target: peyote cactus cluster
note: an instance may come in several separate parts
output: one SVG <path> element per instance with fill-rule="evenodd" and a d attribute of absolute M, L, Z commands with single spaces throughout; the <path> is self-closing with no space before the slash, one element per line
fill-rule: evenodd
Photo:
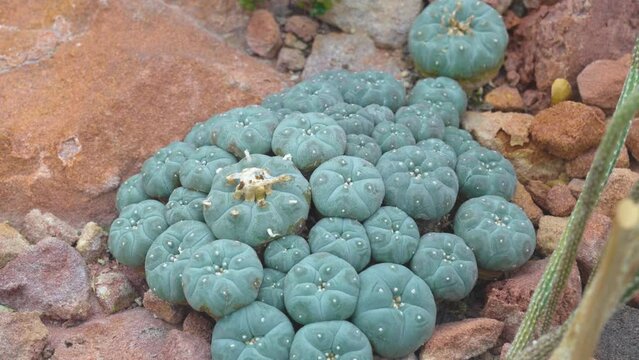
<path fill-rule="evenodd" d="M 523 264 L 534 252 L 534 228 L 521 209 L 509 202 L 517 181 L 512 166 L 500 154 L 482 147 L 465 131 L 457 127 L 468 100 L 462 88 L 449 77 L 421 81 L 407 97 L 403 85 L 386 73 L 371 71 L 355 73 L 334 69 L 266 98 L 261 104 L 228 111 L 195 126 L 181 142 L 175 142 L 160 150 L 144 163 L 141 171 L 123 183 L 117 194 L 118 217 L 110 228 L 109 249 L 116 259 L 126 265 L 145 268 L 147 281 L 155 295 L 174 304 L 186 304 L 217 319 L 211 344 L 214 359 L 373 359 L 373 353 L 390 358 L 403 357 L 415 351 L 433 334 L 437 310 L 436 301 L 457 301 L 469 295 L 481 269 L 507 272 Z"/>

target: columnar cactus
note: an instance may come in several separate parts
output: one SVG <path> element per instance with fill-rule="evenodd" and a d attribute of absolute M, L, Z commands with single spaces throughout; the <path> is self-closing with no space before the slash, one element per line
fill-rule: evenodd
<path fill-rule="evenodd" d="M 452 301 L 458 301 L 467 296 L 475 285 L 478 275 L 478 269 L 474 254 L 466 244 L 463 239 L 453 234 L 443 233 L 428 233 L 421 238 L 416 252 L 411 260 L 410 269 L 427 283 L 435 298 Z"/>
<path fill-rule="evenodd" d="M 279 123 L 279 119 L 268 109 L 261 106 L 254 105 L 246 107 L 233 109 L 218 116 L 218 120 L 211 125 L 211 135 L 212 143 L 240 158 L 244 157 L 245 152 L 260 154 L 268 154 L 271 150 L 271 143 L 273 132 Z"/>
<path fill-rule="evenodd" d="M 342 259 L 332 254 L 322 252 L 310 255 L 294 266 L 287 274 L 284 280 L 284 298 L 286 310 L 293 320 L 301 324 L 307 324 L 315 322 L 333 320 L 344 320 L 349 318 L 354 312 L 360 289 L 359 277 L 355 269 L 348 263 Z"/>
<path fill-rule="evenodd" d="M 401 264 L 407 263 L 413 256 L 417 248 L 419 240 L 419 231 L 416 223 L 410 216 L 397 207 L 383 206 L 368 219 L 363 224 L 367 233 L 370 242 L 372 254 L 372 259 L 377 262 L 387 262 Z"/>
<path fill-rule="evenodd" d="M 183 220 L 189 220 L 204 221 L 202 204 L 207 194 L 187 189 L 183 187 L 179 187 L 174 190 L 168 200 L 166 207 L 166 211 L 165 215 L 167 222 L 171 225 Z"/>
<path fill-rule="evenodd" d="M 339 156 L 327 161 L 318 167 L 312 174 L 310 178 L 314 206 L 323 216 L 351 218 L 362 221 L 371 216 L 381 205 L 385 194 L 383 181 L 379 172 L 372 163 L 357 157 L 347 156 Z"/>
<path fill-rule="evenodd" d="M 483 1 L 471 0 L 438 0 L 427 6 L 414 22 L 409 33 L 408 46 L 412 58 L 418 70 L 426 76 L 444 76 L 458 80 L 464 86 L 471 89 L 483 85 L 496 75 L 503 62 L 504 54 L 508 40 L 508 36 L 505 25 L 499 13 Z"/>
<path fill-rule="evenodd" d="M 211 354 L 213 359 L 218 360 L 289 360 L 289 352 L 295 333 L 291 322 L 280 310 L 261 302 L 253 302 L 253 303 L 217 321 L 212 333 Z"/>
<path fill-rule="evenodd" d="M 508 202 L 501 197 L 492 195 L 487 195 L 471 199 L 463 203 L 457 211 L 454 222 L 454 233 L 462 238 L 474 252 L 479 268 L 494 271 L 510 271 L 522 265 L 532 256 L 536 242 L 535 230 L 531 222 L 521 208 L 514 204 Z"/>
<path fill-rule="evenodd" d="M 310 187 L 307 181 L 295 167 L 291 161 L 282 158 L 256 154 L 248 156 L 236 164 L 225 167 L 214 177 L 210 192 L 204 203 L 204 218 L 215 235 L 219 238 L 239 240 L 253 246 L 257 246 L 285 235 L 297 233 L 303 226 L 308 215 L 310 206 Z"/>
<path fill-rule="evenodd" d="M 407 268 L 401 265 L 388 263 L 382 263 L 371 266 L 360 274 L 361 287 L 360 294 L 355 312 L 351 320 L 368 338 L 377 354 L 389 358 L 399 358 L 407 355 L 418 349 L 432 334 L 434 330 L 436 314 L 436 305 L 432 294 L 427 284 Z"/>
<path fill-rule="evenodd" d="M 117 219 L 115 219 L 109 231 L 108 248 L 111 253 L 118 261 L 126 265 L 134 267 L 143 267 L 146 255 L 149 248 L 155 239 L 166 230 L 168 224 L 165 218 L 165 208 L 163 204 L 155 200 L 144 200 L 140 202 L 125 206 L 120 213 Z"/>
<path fill-rule="evenodd" d="M 359 272 L 366 267 L 370 261 L 371 255 L 370 243 L 365 229 L 362 224 L 355 220 L 351 219 L 329 217 L 321 220 L 312 227 L 309 233 L 309 242 L 311 253 L 327 252 L 337 256 L 345 260 L 349 263 Z"/>
<path fill-rule="evenodd" d="M 190 220 L 185 220 L 172 225 L 156 238 L 147 252 L 145 263 L 145 271 L 146 279 L 150 289 L 160 298 L 172 303 L 187 304 L 182 285 L 183 270 L 190 259 L 191 254 L 203 246 L 209 244 L 216 239 L 208 227 L 202 222 Z"/>
<path fill-rule="evenodd" d="M 263 278 L 263 267 L 256 253 L 250 246 L 234 240 L 223 239 L 214 241 L 194 251 L 189 262 L 185 266 L 182 276 L 184 293 L 187 301 L 195 310 L 205 312 L 214 318 L 218 319 L 254 302 L 257 297 Z"/>
<path fill-rule="evenodd" d="M 290 360 L 303 360 L 307 359 L 330 360 L 340 359 L 369 360 L 373 360 L 373 355 L 370 343 L 364 334 L 354 325 L 347 321 L 327 321 L 323 322 L 318 322 L 306 325 L 296 333 L 291 346 L 290 355 Z"/>
<path fill-rule="evenodd" d="M 273 136 L 272 145 L 274 153 L 281 156 L 290 155 L 295 166 L 303 172 L 310 172 L 322 163 L 334 157 L 344 154 L 346 146 L 346 134 L 336 121 L 327 115 L 320 113 L 294 113 L 285 117 L 276 129 Z"/>

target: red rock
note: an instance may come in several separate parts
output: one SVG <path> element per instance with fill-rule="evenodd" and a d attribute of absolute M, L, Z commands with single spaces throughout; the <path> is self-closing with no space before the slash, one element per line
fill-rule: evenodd
<path fill-rule="evenodd" d="M 211 347 L 210 343 L 198 337 L 179 330 L 170 330 L 166 338 L 164 345 L 159 355 L 159 359 L 170 360 L 211 360 Z"/>
<path fill-rule="evenodd" d="M 577 255 L 577 260 L 580 270 L 582 281 L 585 285 L 602 253 L 612 226 L 612 220 L 608 216 L 597 213 L 593 213 L 588 221 L 584 231 Z"/>
<path fill-rule="evenodd" d="M 0 217 L 20 228 L 25 214 L 33 208 L 52 213 L 76 228 L 90 221 L 107 225 L 115 216 L 115 190 L 122 181 L 137 172 L 144 159 L 171 141 L 183 138 L 194 123 L 231 108 L 260 102 L 263 96 L 280 90 L 286 83 L 285 77 L 267 65 L 225 45 L 219 37 L 208 32 L 177 8 L 156 0 L 75 1 L 73 8 L 64 0 L 25 3 L 20 0 L 10 0 L 3 2 L 2 23 L 22 31 L 49 25 L 59 15 L 68 20 L 73 37 L 57 46 L 51 56 L 0 74 L 0 199 Z M 236 0 L 226 0 L 235 6 Z"/>
<path fill-rule="evenodd" d="M 179 324 L 184 320 L 189 309 L 185 306 L 173 304 L 161 299 L 154 294 L 152 290 L 149 290 L 144 293 L 143 304 L 145 308 L 159 318 L 171 324 Z"/>
<path fill-rule="evenodd" d="M 632 124 L 628 135 L 625 143 L 634 159 L 639 160 L 639 122 L 636 118 Z"/>
<path fill-rule="evenodd" d="M 614 219 L 615 209 L 618 202 L 629 195 L 633 186 L 639 179 L 639 174 L 629 169 L 623 169 L 615 168 L 612 172 L 597 205 L 597 210 L 606 215 Z"/>
<path fill-rule="evenodd" d="M 303 40 L 307 42 L 311 41 L 316 35 L 319 27 L 319 23 L 311 18 L 306 16 L 296 15 L 287 18 L 285 26 L 285 31 L 290 32 L 296 35 Z"/>
<path fill-rule="evenodd" d="M 535 180 L 532 180 L 527 183 L 525 187 L 531 196 L 535 203 L 543 209 L 547 209 L 547 202 L 546 204 L 547 195 L 551 188 L 543 182 Z"/>
<path fill-rule="evenodd" d="M 535 114 L 542 110 L 547 108 L 550 106 L 551 102 L 550 96 L 547 93 L 539 91 L 535 89 L 529 89 L 525 90 L 522 96 L 524 103 L 525 107 L 530 113 Z M 516 78 L 519 79 L 519 77 Z"/>
<path fill-rule="evenodd" d="M 501 111 L 524 111 L 524 102 L 522 97 L 516 88 L 506 85 L 502 85 L 492 90 L 485 96 L 484 101 L 492 106 L 494 110 Z"/>
<path fill-rule="evenodd" d="M 283 47 L 280 51 L 278 55 L 277 64 L 278 69 L 285 71 L 287 70 L 294 71 L 298 71 L 303 69 L 306 61 L 304 54 L 300 50 L 287 47 Z"/>
<path fill-rule="evenodd" d="M 548 262 L 548 259 L 529 261 L 508 279 L 491 283 L 486 287 L 486 304 L 481 312 L 481 316 L 503 321 L 505 325 L 501 338 L 507 341 L 512 341 L 519 325 L 523 318 L 535 288 Z M 566 320 L 581 298 L 581 283 L 576 264 L 574 264 L 564 292 L 559 301 L 556 314 L 553 319 L 553 324 L 559 324 Z"/>
<path fill-rule="evenodd" d="M 561 184 L 552 187 L 548 192 L 545 202 L 548 210 L 551 215 L 561 217 L 570 215 L 576 204 L 576 201 L 567 185 L 561 185 Z"/>
<path fill-rule="evenodd" d="M 0 270 L 0 302 L 19 311 L 41 311 L 46 318 L 65 320 L 71 319 L 76 320 L 84 319 L 88 316 L 90 289 L 88 271 L 87 267 L 79 253 L 69 245 L 55 238 L 48 238 L 41 241 L 24 253 L 17 257 Z"/>
<path fill-rule="evenodd" d="M 165 2 L 178 6 L 182 11 L 196 20 L 203 27 L 215 33 L 223 36 L 228 44 L 230 39 L 231 44 L 236 45 L 235 38 L 239 38 L 244 32 L 250 16 L 250 13 L 243 10 L 237 0 L 211 0 L 207 1 L 193 0 L 167 0 Z"/>
<path fill-rule="evenodd" d="M 70 245 L 75 244 L 79 238 L 78 231 L 67 223 L 50 213 L 43 213 L 38 209 L 33 209 L 24 218 L 23 232 L 28 240 L 33 244 L 34 244 L 47 237 L 53 237 L 65 242 Z"/>
<path fill-rule="evenodd" d="M 214 320 L 207 315 L 203 313 L 191 310 L 188 314 L 184 320 L 183 325 L 183 331 L 192 335 L 199 337 L 209 343 L 211 342 L 212 332 L 214 324 Z"/>
<path fill-rule="evenodd" d="M 566 163 L 566 173 L 569 177 L 574 178 L 580 178 L 585 179 L 594 159 L 597 148 L 593 148 L 578 156 L 574 159 Z M 629 161 L 628 149 L 624 146 L 621 150 L 620 154 L 615 167 L 620 168 L 628 168 L 630 164 Z"/>
<path fill-rule="evenodd" d="M 537 250 L 542 254 L 548 256 L 555 250 L 560 239 L 568 223 L 568 217 L 542 216 L 540 220 L 536 238 Z"/>
<path fill-rule="evenodd" d="M 577 76 L 586 66 L 596 60 L 605 59 L 616 59 L 630 52 L 633 46 L 639 24 L 639 3 L 634 0 L 617 0 L 612 7 L 608 0 L 563 0 L 552 6 L 542 6 L 525 17 L 512 35 L 506 58 L 513 58 L 506 70 L 519 72 L 520 82 L 525 85 L 535 82 L 539 90 L 546 91 L 550 88 L 553 81 L 558 78 L 565 78 L 575 87 Z"/>
<path fill-rule="evenodd" d="M 106 255 L 107 245 L 107 239 L 108 235 L 100 226 L 93 222 L 89 222 L 84 227 L 76 245 L 76 250 L 80 253 L 87 263 L 93 263 L 98 259 Z"/>
<path fill-rule="evenodd" d="M 537 226 L 540 218 L 543 216 L 543 212 L 535 203 L 532 198 L 530 194 L 526 189 L 521 183 L 517 182 L 517 186 L 512 201 L 514 203 L 523 209 L 526 214 L 533 224 Z"/>
<path fill-rule="evenodd" d="M 103 271 L 96 276 L 94 280 L 93 287 L 96 295 L 103 309 L 108 313 L 114 313 L 127 308 L 134 303 L 137 293 L 126 276 L 122 273 L 114 271 Z"/>
<path fill-rule="evenodd" d="M 577 84 L 582 101 L 586 104 L 596 106 L 609 111 L 614 110 L 622 90 L 624 82 L 630 66 L 630 57 L 626 56 L 618 60 L 597 60 L 591 63 L 582 70 L 577 77 Z"/>
<path fill-rule="evenodd" d="M 169 332 L 175 327 L 153 317 L 151 313 L 142 308 L 136 308 L 111 315 L 107 317 L 88 321 L 78 326 L 67 328 L 50 327 L 50 344 L 55 349 L 53 360 L 60 360 L 72 359 L 77 360 L 110 359 L 127 360 L 131 359 L 148 360 L 157 359 L 161 353 Z"/>
<path fill-rule="evenodd" d="M 20 360 L 36 360 L 42 358 L 42 353 L 46 346 L 48 341 L 48 330 L 41 321 L 37 312 L 0 312 L 0 354 L 3 359 Z"/>
<path fill-rule="evenodd" d="M 436 326 L 435 331 L 433 335 L 424 346 L 421 351 L 420 360 L 438 360 L 442 359 L 453 360 L 466 360 L 482 354 L 489 349 L 495 346 L 504 327 L 503 322 L 492 319 L 484 318 L 478 318 L 476 319 L 468 319 L 456 322 L 448 323 Z"/>
<path fill-rule="evenodd" d="M 283 43 L 281 37 L 279 25 L 272 14 L 267 10 L 260 9 L 253 12 L 247 27 L 246 39 L 250 49 L 255 53 L 260 56 L 268 58 L 274 58 L 277 54 Z"/>
<path fill-rule="evenodd" d="M 302 78 L 306 79 L 323 71 L 331 69 L 340 69 L 344 68 L 352 71 L 375 70 L 387 71 L 399 79 L 402 70 L 405 66 L 401 61 L 401 57 L 397 51 L 393 52 L 376 48 L 371 38 L 364 34 L 360 33 L 350 34 L 340 33 L 318 34 L 313 43 L 311 53 L 307 60 L 304 70 L 302 74 Z"/>
<path fill-rule="evenodd" d="M 523 182 L 527 182 L 531 180 L 538 180 L 549 181 L 559 178 L 564 171 L 564 160 L 549 154 L 531 141 L 530 134 L 530 127 L 534 119 L 533 115 L 513 112 L 482 112 L 466 111 L 461 119 L 461 124 L 464 129 L 470 132 L 481 145 L 502 153 L 513 165 L 517 173 L 518 178 Z"/>
<path fill-rule="evenodd" d="M 502 14 L 509 8 L 512 3 L 512 0 L 484 0 L 487 4 L 494 8 L 501 14 Z"/>
<path fill-rule="evenodd" d="M 604 114 L 600 109 L 570 101 L 564 101 L 540 112 L 536 115 L 531 127 L 531 133 L 532 139 L 550 153 L 563 159 L 570 160 L 574 158 L 598 144 L 605 130 Z"/>
<path fill-rule="evenodd" d="M 572 179 L 568 184 L 569 189 L 570 189 L 573 196 L 578 199 L 583 189 L 585 182 L 585 180 L 581 179 Z"/>
<path fill-rule="evenodd" d="M 26 251 L 29 247 L 29 244 L 21 234 L 7 223 L 0 223 L 0 269 L 4 267 L 7 263 Z"/>

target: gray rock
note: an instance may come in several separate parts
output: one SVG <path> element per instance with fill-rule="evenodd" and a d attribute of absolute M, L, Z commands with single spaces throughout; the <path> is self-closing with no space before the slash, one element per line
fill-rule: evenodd
<path fill-rule="evenodd" d="M 107 242 L 107 234 L 100 226 L 93 222 L 89 222 L 85 226 L 82 231 L 76 246 L 76 250 L 80 253 L 87 263 L 93 263 L 99 258 L 106 254 Z"/>
<path fill-rule="evenodd" d="M 312 50 L 310 55 L 307 59 L 302 77 L 306 79 L 323 71 L 331 69 L 347 69 L 352 71 L 375 70 L 387 71 L 398 78 L 404 65 L 401 60 L 401 54 L 379 49 L 377 49 L 370 37 L 362 33 L 350 34 L 330 33 L 325 35 L 317 35 L 313 44 Z"/>
<path fill-rule="evenodd" d="M 294 71 L 303 70 L 306 59 L 303 54 L 301 50 L 285 47 L 280 50 L 278 56 L 277 65 L 278 69 L 283 70 L 289 70 Z"/>
<path fill-rule="evenodd" d="M 96 295 L 103 309 L 108 313 L 114 313 L 129 307 L 135 300 L 137 294 L 134 288 L 128 279 L 123 273 L 117 272 L 104 272 L 97 275 L 94 281 L 94 287 Z"/>
<path fill-rule="evenodd" d="M 639 334 L 639 309 L 634 308 L 627 306 L 622 306 L 610 319 L 603 330 L 595 356 L 596 359 L 601 360 L 639 359 L 639 342 L 637 342 L 637 334 Z"/>
<path fill-rule="evenodd" d="M 23 236 L 16 230 L 7 223 L 0 223 L 0 269 L 4 267 L 7 263 L 28 249 L 29 244 Z"/>
<path fill-rule="evenodd" d="M 335 2 L 333 8 L 320 18 L 325 21 L 336 26 L 346 32 L 362 31 L 368 34 L 378 46 L 388 48 L 400 48 L 407 40 L 407 35 L 414 20 L 419 14 L 422 9 L 423 5 L 421 0 L 406 0 L 398 1 L 376 0 L 342 0 Z"/>
<path fill-rule="evenodd" d="M 33 209 L 24 217 L 24 229 L 23 233 L 28 240 L 33 244 L 37 243 L 41 240 L 48 237 L 54 237 L 72 246 L 79 238 L 77 230 L 67 223 L 50 213 L 43 213 L 38 209 Z"/>
<path fill-rule="evenodd" d="M 20 311 L 39 311 L 46 317 L 57 320 L 79 320 L 88 318 L 90 305 L 90 289 L 88 269 L 83 259 L 77 251 L 67 244 L 55 238 L 46 238 L 17 257 L 0 270 L 0 303 Z"/>

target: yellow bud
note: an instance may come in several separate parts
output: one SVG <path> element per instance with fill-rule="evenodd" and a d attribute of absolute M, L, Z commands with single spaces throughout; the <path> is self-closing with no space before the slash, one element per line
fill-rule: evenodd
<path fill-rule="evenodd" d="M 562 101 L 569 99 L 572 95 L 572 89 L 570 83 L 566 79 L 562 78 L 558 78 L 553 81 L 551 89 L 551 104 L 554 105 Z"/>

